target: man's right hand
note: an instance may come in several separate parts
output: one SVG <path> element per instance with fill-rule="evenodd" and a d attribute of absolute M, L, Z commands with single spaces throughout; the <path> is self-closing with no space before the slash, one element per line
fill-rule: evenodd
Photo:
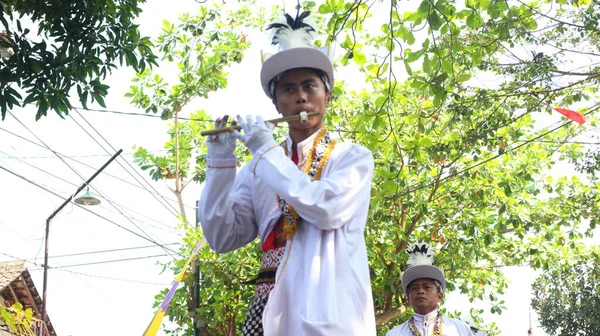
<path fill-rule="evenodd" d="M 228 159 L 232 157 L 234 153 L 236 146 L 236 137 L 230 132 L 224 132 L 219 134 L 215 135 L 208 136 L 207 141 L 207 150 L 209 158 L 218 159 Z M 229 116 L 227 114 L 221 118 L 215 119 L 215 128 L 221 128 L 226 127 Z M 235 126 L 237 123 L 234 119 L 231 123 L 231 126 Z"/>

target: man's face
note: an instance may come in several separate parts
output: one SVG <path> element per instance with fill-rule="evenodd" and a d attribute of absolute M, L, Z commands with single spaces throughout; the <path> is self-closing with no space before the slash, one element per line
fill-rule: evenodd
<path fill-rule="evenodd" d="M 321 123 L 325 112 L 331 98 L 330 92 L 326 92 L 325 84 L 313 69 L 294 69 L 285 72 L 279 80 L 275 89 L 275 98 L 273 102 L 276 108 L 284 117 L 298 114 L 303 111 L 310 112 L 320 112 L 318 116 L 309 117 L 308 122 L 303 125 L 299 120 L 289 122 L 290 130 L 294 129 L 299 130 L 317 129 L 321 127 Z"/>
<path fill-rule="evenodd" d="M 433 280 L 429 279 L 417 279 L 410 283 L 408 287 L 409 297 L 409 301 L 415 312 L 424 315 L 429 313 L 437 309 L 439 302 L 443 299 L 443 294 L 439 292 L 437 287 Z"/>

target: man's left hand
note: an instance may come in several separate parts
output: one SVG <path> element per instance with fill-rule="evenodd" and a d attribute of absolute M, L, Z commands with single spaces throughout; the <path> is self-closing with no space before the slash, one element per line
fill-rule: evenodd
<path fill-rule="evenodd" d="M 249 149 L 252 154 L 255 154 L 257 150 L 265 144 L 271 141 L 274 141 L 272 133 L 275 125 L 269 122 L 265 122 L 261 116 L 256 116 L 256 122 L 253 116 L 248 115 L 245 121 L 239 116 L 237 116 L 238 124 L 243 129 L 243 134 L 237 131 L 233 131 L 233 135 L 243 143 Z"/>

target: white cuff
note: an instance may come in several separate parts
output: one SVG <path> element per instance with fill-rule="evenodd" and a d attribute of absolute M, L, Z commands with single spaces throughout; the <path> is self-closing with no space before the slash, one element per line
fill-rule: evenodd
<path fill-rule="evenodd" d="M 232 168 L 236 168 L 237 166 L 237 161 L 236 157 L 233 155 L 229 158 L 214 158 L 208 157 L 207 160 L 207 168 L 219 169 Z"/>

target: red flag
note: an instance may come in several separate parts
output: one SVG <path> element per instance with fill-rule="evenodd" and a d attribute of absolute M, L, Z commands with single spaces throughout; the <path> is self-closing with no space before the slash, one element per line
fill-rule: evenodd
<path fill-rule="evenodd" d="M 585 119 L 584 115 L 578 112 L 571 110 L 562 108 L 552 107 L 552 109 L 553 109 L 561 114 L 567 118 L 576 122 L 580 124 L 584 124 L 586 120 Z"/>

